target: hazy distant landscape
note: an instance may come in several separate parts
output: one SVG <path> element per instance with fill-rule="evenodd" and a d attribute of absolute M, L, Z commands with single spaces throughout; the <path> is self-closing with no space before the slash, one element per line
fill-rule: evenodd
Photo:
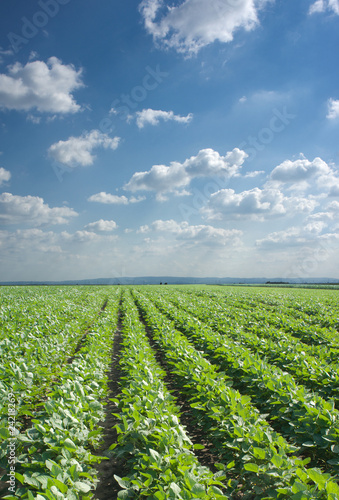
<path fill-rule="evenodd" d="M 326 278 L 302 278 L 298 279 L 292 278 L 224 278 L 207 277 L 205 278 L 191 277 L 155 276 L 146 276 L 144 277 L 132 277 L 110 278 L 105 278 L 82 280 L 57 281 L 35 282 L 30 281 L 10 282 L 0 282 L 0 285 L 40 285 L 44 284 L 49 285 L 146 285 L 151 284 L 155 285 L 164 284 L 202 284 L 215 285 L 238 284 L 297 284 L 339 284 L 339 279 Z"/>

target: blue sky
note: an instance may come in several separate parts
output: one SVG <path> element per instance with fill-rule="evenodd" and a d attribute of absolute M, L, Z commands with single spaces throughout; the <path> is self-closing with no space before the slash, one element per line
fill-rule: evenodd
<path fill-rule="evenodd" d="M 238 277 L 339 277 L 337 266 L 339 243 L 339 93 L 338 78 L 339 0 L 141 0 L 136 1 L 89 0 L 1 0 L 0 13 L 0 280 L 53 280 L 152 275 Z"/>

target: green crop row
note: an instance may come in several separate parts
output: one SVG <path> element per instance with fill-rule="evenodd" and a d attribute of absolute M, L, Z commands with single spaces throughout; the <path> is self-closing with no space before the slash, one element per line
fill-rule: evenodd
<path fill-rule="evenodd" d="M 81 500 L 92 499 L 92 491 L 97 483 L 96 472 L 92 465 L 102 459 L 94 455 L 91 449 L 97 447 L 101 439 L 101 430 L 99 423 L 104 417 L 102 400 L 107 394 L 107 377 L 106 372 L 110 363 L 113 335 L 117 323 L 118 297 L 115 293 L 110 299 L 110 312 L 101 315 L 95 328 L 89 332 L 83 345 L 72 361 L 63 367 L 59 376 L 59 382 L 52 385 L 46 401 L 33 413 L 29 428 L 21 431 L 3 424 L 0 430 L 0 467 L 7 471 L 1 481 L 7 481 L 8 493 L 4 498 L 10 500 L 19 498 L 31 500 Z"/>
<path fill-rule="evenodd" d="M 308 455 L 320 465 L 327 465 L 329 470 L 339 471 L 339 412 L 335 409 L 333 400 L 326 401 L 316 394 L 308 391 L 302 386 L 298 386 L 290 375 L 260 359 L 258 355 L 250 353 L 248 349 L 231 340 L 226 336 L 214 331 L 206 325 L 200 322 L 192 315 L 182 310 L 178 311 L 167 303 L 156 297 L 152 296 L 157 306 L 174 320 L 175 326 L 179 328 L 201 349 L 223 370 L 233 379 L 234 383 L 238 382 L 238 387 L 251 396 L 253 403 L 257 405 L 261 412 L 269 415 L 270 421 L 277 419 L 277 424 L 283 434 L 292 437 L 295 443 L 308 449 Z"/>
<path fill-rule="evenodd" d="M 117 425 L 118 441 L 111 446 L 117 457 L 126 461 L 125 467 L 130 468 L 131 472 L 123 478 L 114 476 L 122 488 L 117 498 L 147 498 L 164 500 L 169 499 L 187 499 L 209 498 L 218 499 L 227 498 L 217 486 L 221 486 L 222 472 L 215 475 L 206 467 L 202 467 L 193 453 L 193 445 L 179 420 L 178 410 L 173 397 L 168 391 L 163 381 L 164 373 L 156 361 L 155 356 L 148 342 L 144 327 L 140 322 L 138 312 L 129 294 L 126 292 L 122 304 L 122 319 L 123 345 L 120 361 L 122 371 L 121 386 L 121 395 L 115 400 L 120 410 L 118 416 L 121 422 Z"/>
<path fill-rule="evenodd" d="M 33 295 L 28 288 L 27 293 L 21 293 L 18 303 L 13 300 L 17 298 L 17 292 L 12 291 L 7 298 L 7 319 L 12 315 L 16 320 L 6 322 L 5 332 L 0 339 L 0 348 L 2 367 L 0 386 L 0 418 L 6 418 L 7 406 L 7 395 L 12 392 L 16 401 L 16 426 L 24 426 L 27 420 L 27 416 L 31 416 L 35 407 L 48 392 L 52 381 L 56 382 L 60 369 L 65 363 L 68 357 L 73 355 L 87 327 L 98 319 L 99 310 L 103 302 L 103 294 L 79 293 L 73 290 L 65 292 L 62 296 L 54 290 L 45 292 L 35 288 Z M 22 301 L 27 295 L 30 300 L 28 305 L 21 309 Z"/>
<path fill-rule="evenodd" d="M 136 301 L 156 341 L 177 378 L 181 391 L 189 397 L 192 409 L 192 418 L 215 444 L 223 462 L 233 478 L 228 481 L 227 486 L 232 497 L 242 491 L 243 498 L 260 499 L 282 498 L 296 499 L 319 498 L 335 500 L 339 498 L 339 487 L 328 474 L 323 474 L 320 469 L 308 469 L 304 466 L 309 460 L 302 460 L 290 455 L 298 449 L 287 443 L 281 435 L 273 431 L 257 410 L 251 405 L 249 396 L 243 396 L 229 385 L 229 379 L 217 371 L 188 341 L 182 334 L 174 329 L 173 324 L 162 315 L 150 301 L 139 293 L 133 292 Z"/>
<path fill-rule="evenodd" d="M 337 399 L 339 395 L 339 369 L 338 356 L 335 363 L 329 363 L 328 357 L 335 354 L 336 350 L 319 346 L 310 347 L 271 327 L 267 324 L 258 324 L 253 322 L 250 314 L 237 315 L 235 320 L 230 321 L 228 315 L 220 305 L 206 300 L 196 300 L 192 297 L 188 300 L 183 300 L 182 296 L 178 297 L 172 294 L 164 303 L 159 302 L 160 297 L 156 297 L 164 312 L 172 315 L 176 315 L 180 318 L 181 310 L 189 312 L 213 329 L 230 337 L 235 341 L 245 346 L 271 363 L 292 374 L 296 381 L 319 393 L 320 397 Z"/>
<path fill-rule="evenodd" d="M 200 295 L 206 300 L 222 307 L 229 317 L 236 320 L 239 318 L 244 317 L 250 322 L 260 327 L 270 325 L 300 340 L 307 345 L 313 346 L 319 346 L 326 345 L 327 348 L 336 349 L 336 355 L 338 354 L 339 344 L 339 312 L 335 296 L 331 295 L 332 299 L 328 306 L 325 302 L 311 301 L 312 295 L 304 296 L 304 301 L 297 302 L 298 298 L 293 293 L 288 302 L 284 297 L 279 296 L 279 299 L 272 302 L 266 296 L 258 295 L 252 296 L 249 302 L 246 301 L 246 296 L 242 295 L 239 299 L 238 294 L 218 293 L 201 293 Z M 189 297 L 195 298 L 195 293 L 188 292 Z M 308 313 L 301 314 L 300 310 L 305 311 L 307 309 Z M 327 309 L 327 320 L 323 319 Z"/>

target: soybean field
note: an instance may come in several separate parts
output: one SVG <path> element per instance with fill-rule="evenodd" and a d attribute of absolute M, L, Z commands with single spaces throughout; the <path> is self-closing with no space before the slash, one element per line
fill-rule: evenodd
<path fill-rule="evenodd" d="M 339 499 L 339 290 L 254 287 L 165 285 L 157 286 L 43 286 L 1 287 L 0 330 L 0 498 L 37 500 L 180 499 L 296 499 Z"/>

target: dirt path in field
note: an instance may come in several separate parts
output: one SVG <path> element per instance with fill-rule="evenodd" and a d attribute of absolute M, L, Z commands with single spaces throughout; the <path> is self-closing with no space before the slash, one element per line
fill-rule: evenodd
<path fill-rule="evenodd" d="M 164 379 L 166 386 L 171 393 L 176 398 L 176 403 L 179 408 L 181 424 L 185 427 L 193 444 L 200 444 L 204 446 L 204 449 L 193 451 L 202 465 L 207 467 L 214 473 L 218 471 L 214 464 L 219 462 L 220 458 L 211 451 L 214 445 L 206 439 L 206 437 L 202 431 L 194 424 L 194 420 L 192 417 L 192 409 L 186 397 L 182 392 L 176 383 L 176 378 L 171 372 L 171 367 L 166 361 L 165 357 L 156 343 L 153 337 L 151 329 L 147 325 L 141 310 L 136 303 L 139 312 L 140 322 L 144 325 L 149 342 L 155 354 L 157 362 L 161 365 L 162 369 L 167 373 Z"/>
<path fill-rule="evenodd" d="M 123 477 L 126 473 L 123 463 L 113 456 L 113 454 L 108 448 L 117 441 L 117 432 L 113 427 L 119 423 L 119 419 L 112 414 L 120 412 L 115 404 L 110 399 L 115 397 L 120 393 L 119 382 L 121 374 L 119 362 L 121 348 L 122 336 L 121 320 L 119 311 L 119 318 L 114 340 L 111 364 L 108 374 L 109 381 L 108 382 L 109 394 L 106 400 L 105 410 L 106 416 L 105 421 L 100 423 L 103 428 L 103 443 L 99 450 L 95 450 L 94 455 L 105 456 L 109 459 L 104 460 L 96 466 L 98 472 L 99 482 L 94 493 L 94 500 L 113 500 L 117 498 L 117 495 L 121 488 L 114 479 L 114 474 Z"/>

